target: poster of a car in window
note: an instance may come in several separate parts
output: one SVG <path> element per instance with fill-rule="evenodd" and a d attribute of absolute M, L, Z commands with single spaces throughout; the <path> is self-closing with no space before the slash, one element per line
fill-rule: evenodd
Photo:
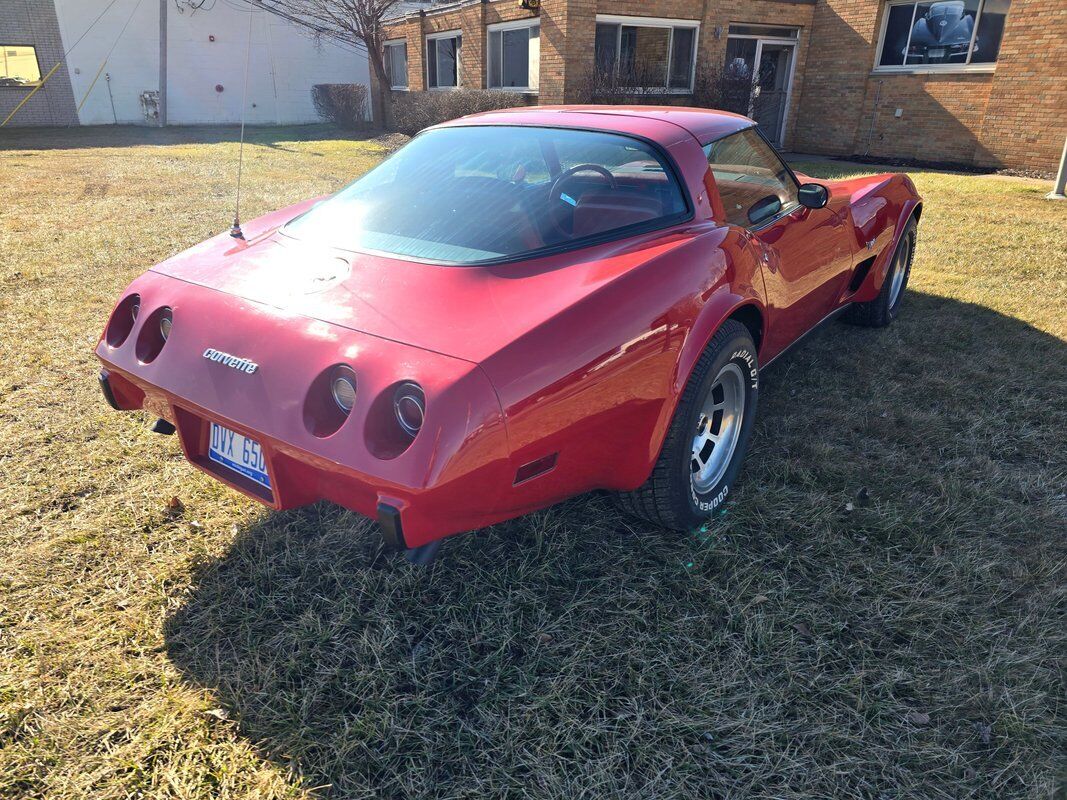
<path fill-rule="evenodd" d="M 987 0 L 983 4 L 976 0 L 942 0 L 934 3 L 903 4 L 891 6 L 887 26 L 885 47 L 881 61 L 882 65 L 901 65 L 990 63 L 995 61 L 1003 27 L 1007 3 L 1002 0 Z"/>
<path fill-rule="evenodd" d="M 924 15 L 916 19 L 912 28 L 910 43 L 906 54 L 909 62 L 935 63 L 947 61 L 965 61 L 974 32 L 975 16 L 967 13 L 963 0 L 948 0 L 932 4 Z"/>

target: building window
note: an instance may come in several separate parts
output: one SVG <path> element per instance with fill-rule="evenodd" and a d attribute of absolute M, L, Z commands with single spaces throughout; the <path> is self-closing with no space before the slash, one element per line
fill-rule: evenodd
<path fill-rule="evenodd" d="M 540 56 L 539 37 L 540 26 L 538 20 L 524 20 L 518 22 L 497 24 L 488 27 L 488 87 L 495 89 L 510 89 L 520 91 L 534 91 L 538 90 Z"/>
<path fill-rule="evenodd" d="M 654 18 L 597 16 L 594 55 L 598 76 L 612 76 L 619 85 L 651 93 L 690 93 L 693 88 L 695 68 L 695 55 L 699 25 L 698 21 L 660 19 Z"/>
<path fill-rule="evenodd" d="M 404 90 L 408 88 L 407 60 L 407 45 L 403 39 L 385 42 L 384 53 L 384 60 L 388 81 L 392 90 Z"/>
<path fill-rule="evenodd" d="M 427 50 L 427 86 L 431 89 L 440 89 L 455 88 L 461 85 L 460 52 L 461 54 L 462 37 L 459 30 L 427 36 L 426 46 Z"/>
<path fill-rule="evenodd" d="M 31 87 L 40 84 L 41 74 L 35 48 L 31 46 L 13 45 L 0 45 L 0 86 L 17 87 Z"/>
<path fill-rule="evenodd" d="M 1010 0 L 941 0 L 927 3 L 891 2 L 885 8 L 876 71 L 919 71 L 988 70 L 996 63 Z"/>

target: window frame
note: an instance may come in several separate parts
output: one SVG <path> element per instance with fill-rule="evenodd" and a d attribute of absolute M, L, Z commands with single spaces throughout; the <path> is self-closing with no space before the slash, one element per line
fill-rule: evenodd
<path fill-rule="evenodd" d="M 462 29 L 451 30 L 426 34 L 424 44 L 425 76 L 427 91 L 453 91 L 463 87 L 462 52 Z M 438 41 L 445 39 L 455 39 L 459 40 L 459 46 L 455 48 L 456 56 L 456 86 L 430 86 L 430 79 L 429 46 L 430 41 Z"/>
<path fill-rule="evenodd" d="M 666 28 L 669 32 L 667 49 L 665 81 L 663 86 L 633 87 L 635 91 L 648 94 L 677 95 L 688 95 L 694 92 L 696 72 L 699 50 L 701 20 L 619 15 L 596 14 L 595 24 L 618 25 L 615 48 L 614 68 L 617 72 L 621 57 L 622 27 Z M 691 54 L 690 71 L 687 87 L 670 87 L 671 71 L 670 66 L 673 55 L 674 31 L 677 27 L 693 31 L 693 42 Z"/>
<path fill-rule="evenodd" d="M 387 40 L 382 44 L 385 51 L 386 61 L 390 69 L 390 90 L 395 91 L 409 91 L 410 85 L 410 81 L 408 71 L 409 64 L 407 50 L 407 38 L 398 38 L 396 39 Z M 405 81 L 404 85 L 394 85 L 396 76 L 392 74 L 392 63 L 388 51 L 390 47 L 396 47 L 401 45 L 404 49 Z"/>
<path fill-rule="evenodd" d="M 972 64 L 971 60 L 986 4 L 986 0 L 978 0 L 978 8 L 967 56 L 967 62 L 963 64 L 922 64 L 880 65 L 885 45 L 885 40 L 891 7 L 913 5 L 913 11 L 907 43 L 910 43 L 918 5 L 923 2 L 932 2 L 936 0 L 887 0 L 880 9 L 881 17 L 874 55 L 872 74 L 917 74 L 940 73 L 991 73 L 995 71 L 997 61 Z"/>
<path fill-rule="evenodd" d="M 802 185 L 795 173 L 776 148 L 759 129 L 758 125 L 754 124 L 701 143 L 701 150 L 705 152 L 705 160 L 708 154 L 705 149 L 718 142 L 734 136 L 740 135 L 748 131 L 753 131 L 770 149 L 774 157 L 788 175 L 797 192 Z M 782 210 L 776 215 L 756 225 L 737 226 L 725 219 L 721 220 L 724 225 L 736 227 L 742 227 L 752 233 L 757 233 L 777 223 L 802 207 L 798 200 L 788 205 L 783 205 Z M 722 204 L 722 197 L 716 180 L 715 189 Z M 708 162 L 708 170 L 713 172 L 711 165 Z"/>
<path fill-rule="evenodd" d="M 0 46 L 4 49 L 11 48 L 28 48 L 33 51 L 33 56 L 37 66 L 38 78 L 35 82 L 18 85 L 0 85 L 0 89 L 10 89 L 17 90 L 34 89 L 42 85 L 46 74 L 41 69 L 41 65 L 40 58 L 38 54 L 39 45 L 24 43 L 11 42 Z"/>
<path fill-rule="evenodd" d="M 532 87 L 528 85 L 524 87 L 489 86 L 490 64 L 491 55 L 489 51 L 492 34 L 507 31 L 535 28 L 539 28 L 539 41 L 541 22 L 540 17 L 531 17 L 520 20 L 490 24 L 486 26 L 486 88 L 490 91 L 498 91 L 513 92 L 525 94 L 539 94 L 539 62 L 538 66 L 538 85 Z M 503 48 L 504 38 L 502 34 L 500 38 L 501 82 L 503 81 Z M 529 85 L 529 74 L 527 83 Z"/>

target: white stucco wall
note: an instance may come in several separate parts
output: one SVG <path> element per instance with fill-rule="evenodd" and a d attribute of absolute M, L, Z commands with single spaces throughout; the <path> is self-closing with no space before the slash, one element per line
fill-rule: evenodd
<path fill-rule="evenodd" d="M 86 37 L 71 50 L 72 46 L 108 4 L 102 0 L 56 0 L 55 5 L 64 50 L 68 51 L 67 64 L 76 104 L 81 104 L 96 74 L 127 20 L 133 15 L 129 25 L 109 58 L 104 70 L 85 102 L 79 117 L 81 124 L 110 124 L 116 121 L 123 123 L 145 123 L 139 100 L 141 91 L 158 89 L 158 3 L 153 0 L 144 0 L 136 10 L 137 0 L 118 0 Z M 108 91 L 108 74 L 115 107 L 114 116 Z"/>
<path fill-rule="evenodd" d="M 240 122 L 249 16 L 246 6 L 238 0 L 216 0 L 197 11 L 187 7 L 182 14 L 172 0 L 168 0 L 168 61 L 167 111 L 169 124 L 223 124 Z M 250 124 L 286 124 L 317 121 L 309 90 L 315 83 L 369 83 L 367 58 L 360 52 L 316 39 L 300 27 L 260 10 L 253 11 L 246 121 Z M 118 0 L 85 38 L 69 53 L 68 60 L 76 102 L 81 102 L 105 56 L 115 43 L 126 20 L 134 15 L 105 66 L 114 100 L 114 115 L 104 75 L 90 92 L 80 115 L 81 124 L 146 123 L 139 100 L 142 91 L 158 89 L 159 51 L 159 0 Z M 107 5 L 108 0 L 54 0 L 65 47 L 69 49 Z"/>

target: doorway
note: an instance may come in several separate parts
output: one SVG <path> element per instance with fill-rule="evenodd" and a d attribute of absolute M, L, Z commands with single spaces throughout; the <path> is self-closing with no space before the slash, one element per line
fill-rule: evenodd
<path fill-rule="evenodd" d="M 766 138 L 779 147 L 783 146 L 792 87 L 799 29 L 752 25 L 731 25 L 728 36 L 722 86 L 723 103 L 726 109 L 753 118 Z"/>

